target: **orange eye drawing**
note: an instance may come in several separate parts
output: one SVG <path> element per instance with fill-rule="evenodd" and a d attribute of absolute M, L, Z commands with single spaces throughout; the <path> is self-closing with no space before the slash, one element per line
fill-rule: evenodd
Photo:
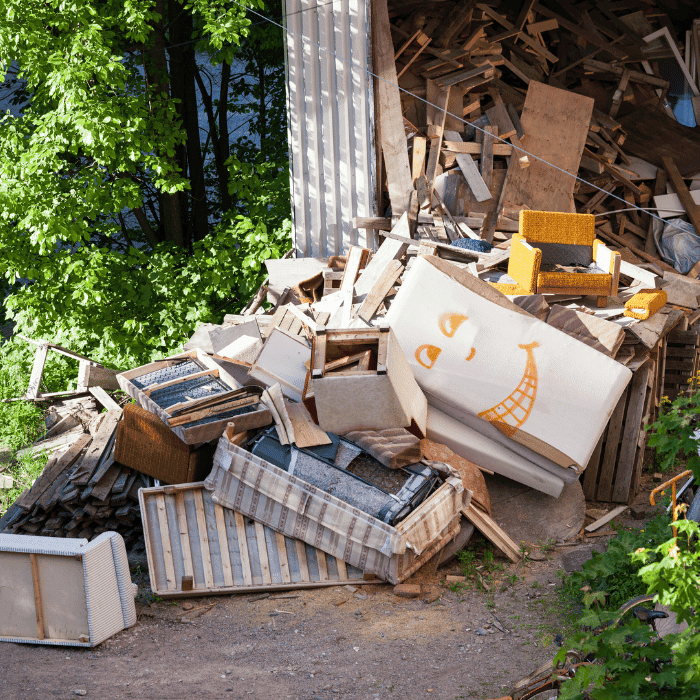
<path fill-rule="evenodd" d="M 466 361 L 469 361 L 474 358 L 476 351 L 476 350 L 473 346 L 472 348 L 469 355 L 466 357 Z"/>
<path fill-rule="evenodd" d="M 419 364 L 428 369 L 432 368 L 441 352 L 441 349 L 435 346 L 428 344 L 426 344 L 419 347 L 415 352 L 415 357 Z"/>
<path fill-rule="evenodd" d="M 468 318 L 468 316 L 454 313 L 446 313 L 441 316 L 438 323 L 442 333 L 448 337 L 453 337 L 458 329 Z"/>

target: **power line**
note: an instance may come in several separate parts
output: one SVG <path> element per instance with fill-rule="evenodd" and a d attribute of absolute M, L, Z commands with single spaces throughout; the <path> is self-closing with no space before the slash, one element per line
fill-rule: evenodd
<path fill-rule="evenodd" d="M 236 0 L 231 0 L 233 3 L 259 17 L 265 22 L 271 23 L 281 29 L 290 36 L 295 36 L 332 56 L 342 63 L 347 64 L 389 85 L 410 96 L 455 118 L 464 124 L 468 125 L 485 134 L 485 130 L 476 124 L 465 120 L 461 115 L 456 115 L 437 105 L 403 88 L 397 84 L 389 81 L 349 59 L 342 58 L 334 51 L 325 47 L 303 35 L 293 31 L 273 20 L 268 18 L 252 9 L 246 7 Z M 488 134 L 493 138 L 511 146 L 511 148 L 552 168 L 570 177 L 601 192 L 605 191 L 607 195 L 625 204 L 630 204 L 625 199 L 606 190 L 566 170 L 507 141 L 501 137 L 493 134 Z M 671 222 L 667 222 L 662 218 L 648 211 L 649 216 L 656 219 L 664 224 L 673 227 L 678 227 Z M 646 212 L 640 207 L 636 206 L 631 209 Z M 324 5 L 316 5 L 307 9 L 315 9 Z"/>

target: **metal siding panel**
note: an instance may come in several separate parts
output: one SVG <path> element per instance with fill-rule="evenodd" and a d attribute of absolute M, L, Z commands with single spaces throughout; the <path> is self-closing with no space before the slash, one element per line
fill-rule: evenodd
<path fill-rule="evenodd" d="M 314 8 L 314 0 L 286 0 L 287 26 L 287 96 L 295 247 L 299 257 L 322 257 L 347 253 L 351 245 L 367 246 L 367 231 L 352 231 L 353 216 L 375 216 L 375 186 L 373 88 L 371 77 L 367 72 L 371 54 L 368 0 L 336 0 L 331 4 Z"/>

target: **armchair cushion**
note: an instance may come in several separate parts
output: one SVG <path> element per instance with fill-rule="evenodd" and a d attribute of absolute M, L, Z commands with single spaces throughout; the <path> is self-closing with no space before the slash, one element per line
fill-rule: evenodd
<path fill-rule="evenodd" d="M 517 293 L 526 294 L 535 294 L 536 278 L 540 268 L 542 253 L 539 249 L 531 246 L 525 241 L 521 235 L 515 234 L 512 238 L 511 249 L 508 270 L 508 274 L 517 282 L 518 286 Z"/>

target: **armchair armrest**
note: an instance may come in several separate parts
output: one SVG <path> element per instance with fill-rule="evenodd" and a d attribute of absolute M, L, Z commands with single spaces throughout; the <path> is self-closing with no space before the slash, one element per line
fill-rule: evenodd
<path fill-rule="evenodd" d="M 516 234 L 512 237 L 512 241 L 510 249 L 510 256 L 508 268 L 508 274 L 519 284 L 519 293 L 526 294 L 536 294 L 536 280 L 539 273 L 542 253 L 540 249 L 531 247 L 521 235 Z"/>
<path fill-rule="evenodd" d="M 621 262 L 621 256 L 619 252 L 610 250 L 600 239 L 595 239 L 593 245 L 593 258 L 597 267 L 607 272 L 612 275 L 612 280 L 610 296 L 616 296 L 618 288 Z"/>

